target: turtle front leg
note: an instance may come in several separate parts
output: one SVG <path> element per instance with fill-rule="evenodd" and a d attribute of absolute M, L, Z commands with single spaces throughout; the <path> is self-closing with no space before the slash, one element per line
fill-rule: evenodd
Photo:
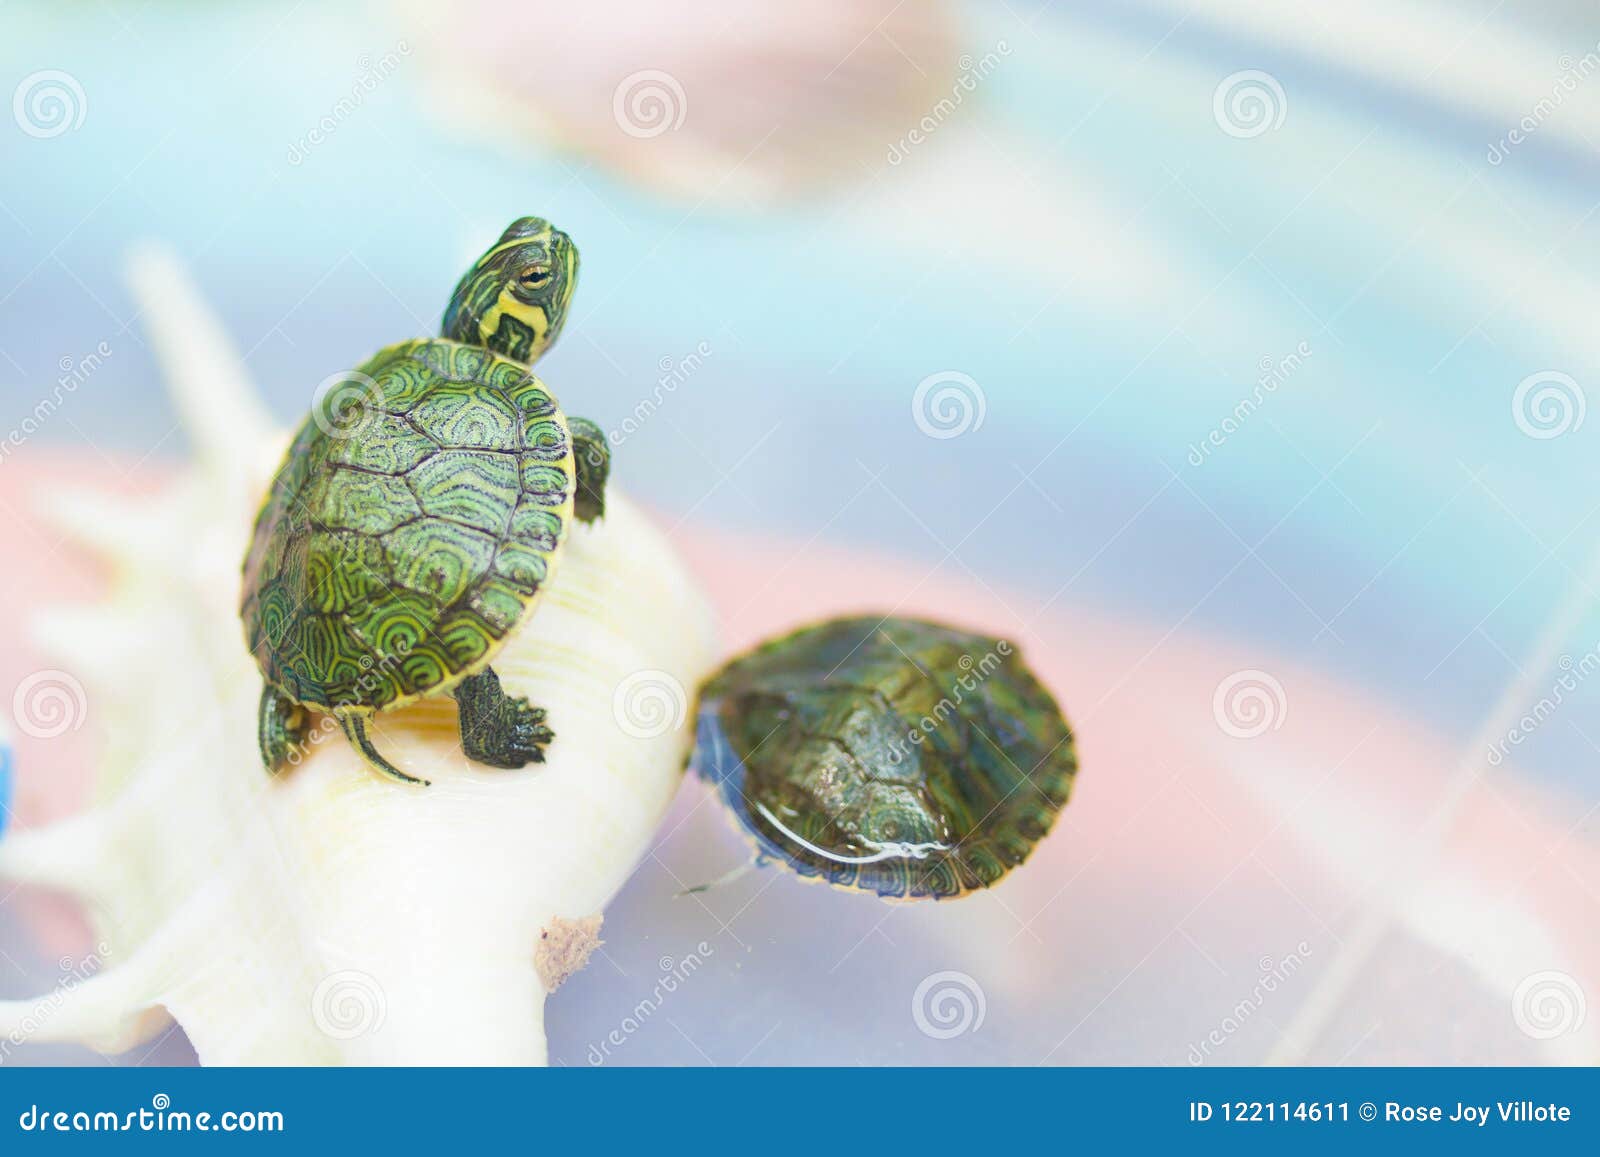
<path fill-rule="evenodd" d="M 546 711 L 530 705 L 526 698 L 506 695 L 494 670 L 486 669 L 462 680 L 455 688 L 464 751 L 470 760 L 499 768 L 518 769 L 530 762 L 544 762 L 544 747 L 553 740 L 554 734 L 545 723 Z"/>
<path fill-rule="evenodd" d="M 610 470 L 610 454 L 609 443 L 603 430 L 593 421 L 582 418 L 569 418 L 568 423 L 572 439 L 576 466 L 577 483 L 575 513 L 582 522 L 589 523 L 604 515 L 604 492 Z"/>
<path fill-rule="evenodd" d="M 264 766 L 270 774 L 277 774 L 306 740 L 310 727 L 309 715 L 305 709 L 271 685 L 265 685 L 260 702 L 258 720 L 258 741 Z"/>

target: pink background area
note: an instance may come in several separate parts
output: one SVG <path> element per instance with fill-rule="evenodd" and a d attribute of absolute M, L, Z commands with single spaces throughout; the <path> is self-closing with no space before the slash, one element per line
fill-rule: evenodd
<path fill-rule="evenodd" d="M 990 1001 L 988 1034 L 948 1060 L 1013 1059 L 1177 1063 L 1251 991 L 1263 960 L 1302 955 L 1304 967 L 1208 1058 L 1224 1064 L 1261 1061 L 1371 903 L 1395 888 L 1392 866 L 1426 823 L 1461 755 L 1452 741 L 1414 726 L 1400 710 L 1272 656 L 1192 633 L 1165 631 L 1066 602 L 1030 615 L 1024 593 L 965 581 L 888 557 L 787 540 L 680 527 L 672 532 L 719 607 L 729 652 L 810 619 L 853 611 L 926 615 L 1013 639 L 1061 701 L 1078 734 L 1081 773 L 1069 808 L 1035 856 L 998 891 L 958 904 L 887 906 L 759 873 L 710 894 L 700 906 L 672 900 L 675 880 L 717 876 L 743 848 L 703 785 L 689 781 L 663 827 L 660 844 L 607 915 L 614 959 L 579 976 L 552 1005 L 552 1057 L 582 1064 L 584 1040 L 601 1035 L 641 981 L 628 964 L 630 941 L 643 961 L 660 941 L 730 928 L 746 951 L 719 959 L 752 1015 L 827 1024 L 754 1061 L 935 1060 L 921 1039 L 883 1056 L 871 992 L 816 982 L 868 968 L 892 987 L 895 1025 L 905 1020 L 901 997 L 935 967 L 958 968 L 982 980 Z M 1505 987 L 1472 962 L 1484 929 L 1473 930 L 1472 906 L 1481 902 L 1486 922 L 1508 908 L 1552 940 L 1561 966 L 1593 992 L 1600 983 L 1600 940 L 1591 915 L 1600 872 L 1592 801 L 1534 789 L 1510 764 L 1481 781 L 1420 880 L 1466 899 L 1433 936 L 1398 918 L 1315 1044 L 1310 1059 L 1324 1062 L 1525 1061 L 1556 1058 L 1515 1028 Z M 6 613 L 0 617 L 0 691 L 51 662 L 33 646 L 27 626 L 33 610 L 96 597 L 105 576 L 31 513 L 33 495 L 66 483 L 126 488 L 120 468 L 69 456 L 31 453 L 0 468 Z M 98 740 L 92 706 L 83 730 L 47 741 L 18 735 L 13 823 L 26 826 L 64 817 L 85 802 Z M 1282 727 L 1250 740 L 1224 735 L 1211 714 L 1218 681 L 1244 668 L 1270 670 L 1286 690 Z M 71 948 L 87 931 L 64 903 L 24 892 L 14 901 L 47 958 Z M 709 990 L 680 998 L 675 1016 L 708 1018 L 692 1037 L 716 1040 L 719 996 Z M 678 1060 L 667 1037 L 632 1044 L 627 1063 Z M 136 486 L 155 486 L 159 472 L 139 472 Z"/>

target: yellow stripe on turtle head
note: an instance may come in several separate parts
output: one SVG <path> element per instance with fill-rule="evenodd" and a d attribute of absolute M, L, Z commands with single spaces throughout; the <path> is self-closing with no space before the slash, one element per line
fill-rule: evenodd
<path fill-rule="evenodd" d="M 528 364 L 536 360 L 559 336 L 576 283 L 579 257 L 571 238 L 542 218 L 526 217 L 514 222 L 461 280 L 446 311 L 442 335 L 458 341 L 485 346 L 503 355 Z"/>

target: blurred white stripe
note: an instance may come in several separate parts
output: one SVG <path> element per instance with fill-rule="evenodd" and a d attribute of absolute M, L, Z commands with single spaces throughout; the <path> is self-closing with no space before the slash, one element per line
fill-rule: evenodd
<path fill-rule="evenodd" d="M 1293 50 L 1309 57 L 1331 60 L 1361 76 L 1406 89 L 1440 105 L 1479 117 L 1497 137 L 1531 114 L 1540 100 L 1549 96 L 1564 70 L 1578 64 L 1587 53 L 1600 54 L 1595 38 L 1562 42 L 1552 35 L 1529 33 L 1516 5 L 1497 4 L 1484 15 L 1437 4 L 1400 0 L 1351 0 L 1318 8 L 1261 0 L 1209 0 L 1191 17 Z M 1600 137 L 1600 73 L 1590 73 L 1536 132 L 1574 147 L 1594 149 Z M 1179 0 L 1152 0 L 1154 6 L 1178 16 L 1195 6 Z"/>

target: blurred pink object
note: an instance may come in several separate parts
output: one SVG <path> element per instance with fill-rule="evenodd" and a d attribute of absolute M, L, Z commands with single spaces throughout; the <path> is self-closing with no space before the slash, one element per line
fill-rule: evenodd
<path fill-rule="evenodd" d="M 138 493 L 151 492 L 160 481 L 161 471 L 145 470 L 136 477 L 121 477 L 98 458 L 32 449 L 0 466 L 0 557 L 5 558 L 5 605 L 0 620 L 0 702 L 13 715 L 13 693 L 26 676 L 52 666 L 36 645 L 34 615 L 65 604 L 94 602 L 106 585 L 91 559 L 35 514 L 35 499 L 62 484 Z M 59 735 L 44 737 L 11 727 L 18 767 L 12 821 L 31 826 L 62 818 L 80 806 L 93 784 L 93 765 L 96 754 L 93 703 L 74 725 Z"/>
<path fill-rule="evenodd" d="M 634 179 L 697 202 L 708 196 L 726 202 L 781 197 L 883 165 L 892 143 L 936 110 L 940 100 L 961 102 L 952 12 L 939 0 L 832 0 L 804 5 L 755 7 L 732 0 L 668 6 L 633 0 L 597 0 L 582 4 L 467 1 L 440 18 L 432 8 L 418 10 L 419 42 L 429 46 L 441 80 L 432 102 L 450 111 L 451 126 L 502 142 L 517 128 Z"/>

